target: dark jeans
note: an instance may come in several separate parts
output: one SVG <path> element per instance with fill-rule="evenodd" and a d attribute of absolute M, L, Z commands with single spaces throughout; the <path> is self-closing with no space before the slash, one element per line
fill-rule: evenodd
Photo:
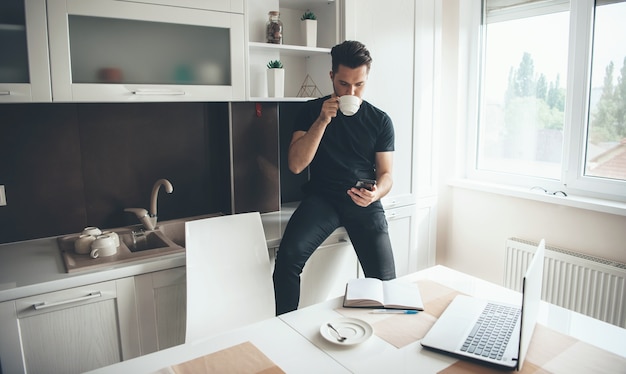
<path fill-rule="evenodd" d="M 395 267 L 392 249 L 388 233 L 387 223 L 381 203 L 378 201 L 365 208 L 358 206 L 348 199 L 333 199 L 314 195 L 304 198 L 290 219 L 283 235 L 277 256 L 273 276 L 276 301 L 276 314 L 279 315 L 297 309 L 300 295 L 300 275 L 306 262 L 320 244 L 337 228 L 342 226 L 346 229 L 366 277 L 370 277 L 386 280 L 395 279 Z"/>

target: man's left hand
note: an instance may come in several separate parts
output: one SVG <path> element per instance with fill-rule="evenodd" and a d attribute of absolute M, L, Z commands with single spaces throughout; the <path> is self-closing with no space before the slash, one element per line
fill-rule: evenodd
<path fill-rule="evenodd" d="M 375 184 L 370 191 L 364 188 L 358 188 L 354 187 L 350 188 L 347 192 L 355 204 L 359 206 L 366 207 L 377 200 L 377 187 Z"/>

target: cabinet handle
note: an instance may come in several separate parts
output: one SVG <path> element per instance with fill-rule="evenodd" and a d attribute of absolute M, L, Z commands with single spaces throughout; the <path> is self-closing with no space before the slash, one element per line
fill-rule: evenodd
<path fill-rule="evenodd" d="M 11 95 L 11 91 L 0 91 L 0 95 L 5 96 L 9 96 Z"/>
<path fill-rule="evenodd" d="M 61 301 L 53 302 L 45 302 L 37 303 L 32 305 L 35 310 L 40 310 L 61 305 L 88 300 L 91 299 L 101 297 L 102 293 L 99 291 L 93 292 L 81 297 Z"/>
<path fill-rule="evenodd" d="M 154 90 L 146 89 L 135 89 L 137 90 L 132 90 L 131 92 L 136 95 L 185 95 L 186 93 L 185 91 L 171 90 L 166 90 L 152 89 Z"/>

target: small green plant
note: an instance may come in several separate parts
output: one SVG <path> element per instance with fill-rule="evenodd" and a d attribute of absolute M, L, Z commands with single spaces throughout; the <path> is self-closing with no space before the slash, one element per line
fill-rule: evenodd
<path fill-rule="evenodd" d="M 283 65 L 280 60 L 272 60 L 267 64 L 267 68 L 270 69 L 278 69 L 283 68 Z"/>
<path fill-rule="evenodd" d="M 315 20 L 317 19 L 316 16 L 312 11 L 308 10 L 301 16 L 301 20 Z"/>

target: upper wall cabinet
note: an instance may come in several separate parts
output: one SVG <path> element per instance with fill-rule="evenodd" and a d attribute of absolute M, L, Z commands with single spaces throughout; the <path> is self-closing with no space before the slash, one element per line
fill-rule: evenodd
<path fill-rule="evenodd" d="M 248 68 L 249 86 L 248 99 L 255 101 L 299 101 L 332 93 L 332 86 L 329 75 L 331 68 L 330 50 L 342 37 L 340 22 L 341 18 L 341 1 L 315 0 L 248 0 L 246 10 L 248 25 L 248 42 L 249 64 Z M 284 67 L 284 97 L 268 97 L 267 64 L 273 60 L 280 60 Z M 267 43 L 266 28 L 270 11 L 279 11 L 283 26 L 282 33 L 282 44 Z M 314 45 L 307 46 L 301 24 L 301 17 L 307 10 L 315 13 L 317 20 L 317 37 Z"/>
<path fill-rule="evenodd" d="M 119 0 L 122 1 L 126 1 L 146 3 L 180 7 L 199 9 L 236 13 L 243 13 L 244 9 L 243 0 Z"/>
<path fill-rule="evenodd" d="M 45 0 L 1 0 L 0 5 L 0 52 L 0 94 L 0 103 L 13 102 L 51 102 L 51 94 L 47 34 L 46 9 Z"/>
<path fill-rule="evenodd" d="M 241 100 L 245 99 L 245 54 L 243 0 L 197 0 L 173 1 L 157 0 L 136 2 L 108 0 L 48 0 L 48 19 L 53 101 L 96 102 L 173 101 L 218 101 Z"/>

